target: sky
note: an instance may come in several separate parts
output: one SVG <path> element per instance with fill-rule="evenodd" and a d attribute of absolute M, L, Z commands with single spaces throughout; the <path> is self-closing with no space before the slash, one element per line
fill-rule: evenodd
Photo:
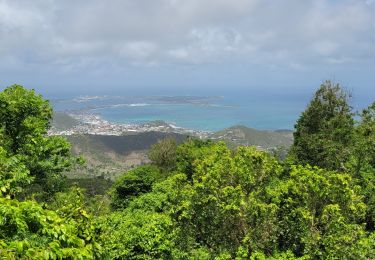
<path fill-rule="evenodd" d="M 329 79 L 339 83 L 360 97 L 375 99 L 375 0 L 153 0 L 10 0 L 0 0 L 0 89 L 15 83 L 46 93 L 125 93 L 163 94 L 167 93 L 192 94 L 204 92 L 211 93 L 222 93 L 230 91 L 260 91 L 272 93 L 302 93 L 314 91 L 324 80 Z"/>

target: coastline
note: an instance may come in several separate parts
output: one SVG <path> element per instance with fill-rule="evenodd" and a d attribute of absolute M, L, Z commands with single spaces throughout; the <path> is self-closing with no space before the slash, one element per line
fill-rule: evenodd
<path fill-rule="evenodd" d="M 189 135 L 203 139 L 208 138 L 213 132 L 189 129 L 176 126 L 163 121 L 154 121 L 143 124 L 126 124 L 112 123 L 104 119 L 100 116 L 93 113 L 71 113 L 63 112 L 64 114 L 69 116 L 78 121 L 78 124 L 74 126 L 69 129 L 64 130 L 60 130 L 53 127 L 48 131 L 47 135 L 74 135 L 81 134 L 102 135 L 106 135 L 119 136 L 126 135 L 149 132 L 154 132 L 173 133 Z"/>

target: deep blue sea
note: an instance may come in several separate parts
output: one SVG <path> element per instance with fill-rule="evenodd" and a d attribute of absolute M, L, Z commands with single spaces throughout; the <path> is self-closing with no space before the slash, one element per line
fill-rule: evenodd
<path fill-rule="evenodd" d="M 188 95 L 178 96 L 157 95 L 143 96 L 83 96 L 55 99 L 51 99 L 54 109 L 58 111 L 71 111 L 81 113 L 87 113 L 99 115 L 104 119 L 113 123 L 121 123 L 140 124 L 157 120 L 161 120 L 174 125 L 190 129 L 209 131 L 217 131 L 235 125 L 243 125 L 258 129 L 276 130 L 277 129 L 293 129 L 295 123 L 301 113 L 306 107 L 312 95 L 301 94 L 289 95 L 267 93 L 263 94 L 239 93 L 220 96 L 199 95 L 195 96 Z M 365 107 L 362 101 L 354 104 L 354 109 Z"/>

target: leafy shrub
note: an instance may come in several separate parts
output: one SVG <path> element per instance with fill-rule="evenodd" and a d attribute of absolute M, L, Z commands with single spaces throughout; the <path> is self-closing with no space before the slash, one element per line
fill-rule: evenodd
<path fill-rule="evenodd" d="M 144 166 L 141 166 L 133 170 L 131 170 L 125 173 L 116 180 L 111 191 L 112 201 L 111 205 L 115 209 L 127 208 L 126 207 L 132 199 L 144 193 L 150 192 L 152 188 L 152 184 L 162 178 L 162 175 L 157 167 L 148 165 Z"/>

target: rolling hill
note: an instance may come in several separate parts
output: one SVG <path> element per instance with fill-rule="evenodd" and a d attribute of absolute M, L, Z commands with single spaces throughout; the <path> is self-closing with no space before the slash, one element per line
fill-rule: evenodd
<path fill-rule="evenodd" d="M 51 124 L 52 129 L 58 130 L 59 131 L 63 131 L 68 130 L 79 124 L 79 121 L 77 120 L 65 113 L 59 112 L 54 112 L 53 117 Z"/>
<path fill-rule="evenodd" d="M 127 133 L 124 135 L 107 135 L 75 134 L 66 136 L 72 146 L 72 152 L 76 155 L 84 157 L 86 161 L 86 165 L 75 169 L 65 174 L 70 178 L 89 178 L 98 177 L 108 179 L 115 179 L 120 174 L 136 166 L 150 162 L 148 161 L 147 152 L 153 144 L 162 139 L 169 137 L 176 139 L 178 143 L 183 142 L 189 135 L 170 132 L 149 131 L 151 132 L 139 132 Z M 280 156 L 284 156 L 287 150 L 293 142 L 293 132 L 289 130 L 279 130 L 273 131 L 259 130 L 240 125 L 237 125 L 208 135 L 208 138 L 217 141 L 225 141 L 230 147 L 234 148 L 241 145 L 250 146 L 255 146 L 259 149 L 269 151 L 273 151 L 277 149 Z M 52 124 L 52 128 L 60 130 L 68 130 L 81 123 L 67 114 L 56 112 Z M 157 122 L 159 125 L 163 122 Z"/>
<path fill-rule="evenodd" d="M 260 149 L 264 150 L 268 150 L 276 148 L 289 148 L 293 141 L 293 132 L 289 130 L 279 130 L 273 131 L 263 130 L 259 130 L 240 125 L 238 125 L 216 132 L 209 137 L 214 140 L 222 140 L 228 142 L 229 145 L 233 146 L 237 146 L 241 145 L 250 146 L 248 145 L 256 146 Z"/>
<path fill-rule="evenodd" d="M 169 137 L 176 139 L 178 143 L 181 142 L 187 138 L 187 136 L 172 133 L 152 132 L 147 132 L 145 133 L 139 133 L 131 135 L 117 136 L 93 135 L 76 135 L 66 136 L 72 146 L 72 153 L 79 156 L 83 156 L 86 161 L 86 165 L 72 170 L 72 171 L 65 174 L 70 178 L 86 178 L 99 177 L 107 179 L 113 179 L 120 174 L 136 166 L 150 162 L 148 161 L 147 152 L 150 149 L 151 145 L 162 139 Z"/>

